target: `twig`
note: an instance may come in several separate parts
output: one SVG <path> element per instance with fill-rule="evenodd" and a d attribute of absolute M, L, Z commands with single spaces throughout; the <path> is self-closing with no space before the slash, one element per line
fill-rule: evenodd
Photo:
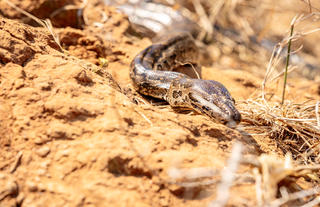
<path fill-rule="evenodd" d="M 221 175 L 222 179 L 217 189 L 217 195 L 216 200 L 212 201 L 209 205 L 209 207 L 218 207 L 225 206 L 227 203 L 229 199 L 229 192 L 233 182 L 235 178 L 235 172 L 237 171 L 241 158 L 242 148 L 242 144 L 238 142 L 236 142 L 233 147 L 232 149 L 231 156 L 228 161 L 228 165 L 222 170 Z"/>
<path fill-rule="evenodd" d="M 153 124 L 150 120 L 150 119 L 147 118 L 143 113 L 138 111 L 139 110 L 134 109 L 135 112 L 137 113 L 143 118 L 152 126 L 153 126 Z"/>
<path fill-rule="evenodd" d="M 310 0 L 308 0 L 309 10 L 310 13 L 312 13 L 312 6 Z"/>
<path fill-rule="evenodd" d="M 202 26 L 205 30 L 207 34 L 207 36 L 211 38 L 213 33 L 213 28 L 209 18 L 200 2 L 201 1 L 192 1 L 194 7 L 197 14 L 200 18 L 200 22 Z M 203 37 L 202 38 L 203 40 Z"/>
<path fill-rule="evenodd" d="M 202 79 L 201 78 L 198 72 L 193 65 L 192 63 L 191 66 L 198 79 Z"/>
<path fill-rule="evenodd" d="M 203 178 L 211 177 L 217 174 L 217 170 L 212 168 L 202 167 L 197 167 L 189 169 L 182 169 L 174 167 L 173 167 L 168 170 L 168 175 L 171 179 L 176 180 L 180 180 L 185 179 L 189 180 Z"/>
<path fill-rule="evenodd" d="M 258 206 L 262 206 L 263 203 L 262 198 L 262 177 L 260 173 L 259 172 L 258 168 L 254 168 L 253 171 L 255 177 L 255 181 L 256 197 Z"/>
<path fill-rule="evenodd" d="M 317 197 L 308 203 L 307 203 L 300 207 L 312 207 L 317 206 L 320 202 L 320 197 L 319 196 Z"/>
<path fill-rule="evenodd" d="M 200 66 L 197 66 L 198 65 L 188 61 L 184 62 L 177 61 L 177 64 L 178 62 L 181 66 L 186 65 L 190 65 L 191 67 L 191 68 L 197 77 L 197 79 L 201 79 L 199 72 L 198 72 L 194 66 L 195 64 L 197 67 L 197 68 Z"/>
<path fill-rule="evenodd" d="M 313 189 L 299 191 L 294 193 L 288 194 L 287 196 L 277 199 L 270 203 L 270 206 L 273 207 L 277 207 L 282 205 L 290 201 L 303 198 L 305 197 L 314 195 L 320 193 L 320 189 L 318 188 L 311 188 Z"/>
<path fill-rule="evenodd" d="M 23 154 L 21 150 L 16 156 L 15 162 L 13 164 L 10 170 L 10 173 L 14 173 L 18 166 L 20 165 L 22 156 Z"/>
<path fill-rule="evenodd" d="M 272 68 L 279 63 L 280 59 L 280 55 L 283 48 L 283 47 L 279 42 L 273 49 L 270 60 L 269 60 L 267 68 L 264 79 L 262 83 L 262 98 L 266 104 L 265 96 L 265 92 L 266 84 L 272 71 Z"/>

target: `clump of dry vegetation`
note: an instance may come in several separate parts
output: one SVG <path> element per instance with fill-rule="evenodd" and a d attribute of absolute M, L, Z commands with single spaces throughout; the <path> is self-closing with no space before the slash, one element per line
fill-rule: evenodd
<path fill-rule="evenodd" d="M 294 158 L 299 158 L 308 163 L 319 162 L 320 157 L 319 156 L 320 133 L 318 123 L 318 119 L 316 116 L 316 112 L 319 106 L 318 101 L 315 105 L 301 104 L 295 104 L 290 101 L 287 101 L 282 105 L 276 102 L 268 103 L 265 99 L 259 98 L 251 99 L 241 104 L 242 113 L 244 116 L 244 120 L 249 127 L 254 127 L 256 131 L 269 136 L 277 141 L 279 147 L 285 152 L 291 152 L 294 156 Z"/>
<path fill-rule="evenodd" d="M 303 103 L 294 103 L 294 101 L 288 100 L 285 101 L 285 95 L 287 72 L 290 53 L 295 53 L 290 51 L 291 40 L 296 40 L 310 33 L 319 31 L 319 29 L 315 29 L 311 31 L 292 33 L 295 24 L 301 23 L 306 19 L 318 14 L 312 13 L 306 16 L 302 15 L 293 19 L 291 26 L 291 34 L 276 46 L 270 59 L 266 72 L 265 78 L 262 84 L 261 96 L 251 99 L 244 102 L 245 106 L 241 105 L 247 123 L 256 127 L 258 131 L 266 133 L 277 141 L 279 147 L 285 152 L 291 152 L 294 156 L 294 158 L 299 158 L 308 163 L 319 162 L 320 158 L 320 130 L 319 107 L 319 101 L 313 100 L 307 101 Z M 268 83 L 270 85 L 284 75 L 284 85 L 280 102 L 277 94 L 269 93 L 268 97 L 272 97 L 272 101 L 268 101 L 267 94 L 266 96 Z M 280 55 L 287 44 L 289 44 L 288 49 L 287 61 L 286 67 L 278 72 L 277 71 L 281 62 L 281 57 Z"/>

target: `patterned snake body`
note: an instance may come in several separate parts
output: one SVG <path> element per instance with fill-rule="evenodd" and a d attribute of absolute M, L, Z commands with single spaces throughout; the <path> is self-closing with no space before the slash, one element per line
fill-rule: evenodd
<path fill-rule="evenodd" d="M 210 80 L 194 79 L 185 74 L 173 71 L 174 69 L 187 64 L 193 64 L 197 65 L 198 61 L 199 51 L 191 34 L 197 33 L 192 30 L 193 26 L 187 26 L 191 24 L 189 19 L 184 18 L 180 18 L 179 22 L 171 21 L 172 24 L 179 24 L 179 26 L 171 25 L 166 25 L 166 31 L 170 31 L 171 27 L 172 38 L 153 44 L 142 51 L 135 57 L 131 64 L 130 76 L 133 82 L 134 87 L 139 93 L 161 99 L 165 100 L 173 107 L 183 107 L 190 108 L 201 114 L 203 114 L 214 120 L 234 128 L 241 120 L 241 116 L 234 104 L 234 100 L 226 88 L 220 83 L 216 81 Z M 125 12 L 130 16 L 139 16 L 139 12 L 134 13 L 135 11 L 131 5 L 124 5 L 121 9 Z M 156 17 L 152 16 L 152 19 L 157 19 Z M 157 9 L 157 6 L 151 7 Z"/>

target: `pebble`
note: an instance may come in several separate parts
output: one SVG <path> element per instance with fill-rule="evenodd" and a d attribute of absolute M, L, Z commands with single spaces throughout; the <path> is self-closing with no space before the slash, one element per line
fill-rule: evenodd
<path fill-rule="evenodd" d="M 28 189 L 30 192 L 36 192 L 38 189 L 38 185 L 37 187 L 36 183 L 33 182 L 29 182 L 27 183 Z"/>
<path fill-rule="evenodd" d="M 41 138 L 35 138 L 34 141 L 35 144 L 40 145 L 45 143 L 47 141 Z"/>
<path fill-rule="evenodd" d="M 44 146 L 36 150 L 36 153 L 41 157 L 46 157 L 50 152 L 50 148 L 48 146 Z"/>

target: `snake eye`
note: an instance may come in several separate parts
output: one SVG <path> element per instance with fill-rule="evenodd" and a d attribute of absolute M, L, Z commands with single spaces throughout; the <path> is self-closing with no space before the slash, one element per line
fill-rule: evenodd
<path fill-rule="evenodd" d="M 164 60 L 162 63 L 162 64 L 166 69 L 170 68 L 170 66 L 168 60 Z"/>
<path fill-rule="evenodd" d="M 206 106 L 202 106 L 202 109 L 205 111 L 209 112 L 210 110 L 210 108 Z"/>

